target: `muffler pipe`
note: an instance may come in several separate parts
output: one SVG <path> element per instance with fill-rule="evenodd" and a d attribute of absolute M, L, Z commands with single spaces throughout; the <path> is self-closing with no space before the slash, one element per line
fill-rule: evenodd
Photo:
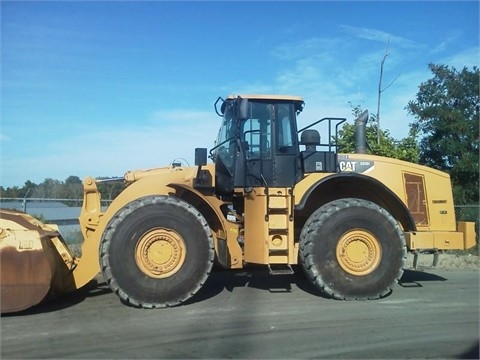
<path fill-rule="evenodd" d="M 368 110 L 365 110 L 355 121 L 355 131 L 356 137 L 355 135 L 356 147 L 356 153 L 364 154 L 367 152 L 366 131 L 366 124 L 368 120 L 368 114 L 369 116 Z"/>

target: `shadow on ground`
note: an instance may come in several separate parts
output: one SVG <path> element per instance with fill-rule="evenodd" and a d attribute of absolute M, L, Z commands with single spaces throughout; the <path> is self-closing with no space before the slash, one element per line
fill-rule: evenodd
<path fill-rule="evenodd" d="M 227 270 L 217 269 L 211 273 L 207 281 L 202 288 L 192 299 L 188 300 L 185 304 L 200 302 L 213 297 L 225 290 L 231 292 L 236 288 L 247 287 L 254 288 L 275 293 L 292 291 L 292 285 L 294 285 L 303 291 L 318 296 L 326 297 L 313 287 L 299 267 L 294 267 L 294 274 L 271 275 L 266 266 L 256 266 L 252 265 L 240 270 Z"/>
<path fill-rule="evenodd" d="M 405 270 L 403 275 L 398 284 L 403 287 L 423 287 L 421 282 L 440 281 L 446 281 L 447 279 L 438 275 L 427 272 L 422 271 L 410 270 Z"/>
<path fill-rule="evenodd" d="M 317 290 L 308 280 L 300 267 L 296 266 L 293 274 L 281 275 L 271 275 L 266 267 L 262 266 L 250 266 L 241 270 L 230 270 L 216 269 L 212 272 L 204 285 L 197 294 L 184 303 L 186 305 L 201 302 L 216 296 L 225 290 L 231 293 L 235 288 L 244 287 L 249 287 L 263 290 L 275 293 L 292 291 L 292 285 L 294 285 L 299 289 L 312 295 L 324 298 L 331 299 L 331 298 Z M 74 292 L 61 295 L 43 302 L 38 305 L 26 310 L 14 313 L 2 314 L 2 317 L 11 316 L 20 316 L 51 312 L 71 307 L 83 302 L 86 298 L 100 296 L 111 293 L 110 289 L 99 275 L 95 279 L 82 288 Z M 403 287 L 422 287 L 422 282 L 437 281 L 446 281 L 447 279 L 437 275 L 421 271 L 406 270 L 398 284 Z"/>
<path fill-rule="evenodd" d="M 111 292 L 110 288 L 103 281 L 96 278 L 80 289 L 73 292 L 62 294 L 56 297 L 49 298 L 37 305 L 25 310 L 13 313 L 2 314 L 1 317 L 16 316 L 22 316 L 43 313 L 53 312 L 72 307 L 84 301 L 86 298 L 91 297 L 100 296 Z"/>
<path fill-rule="evenodd" d="M 475 344 L 469 349 L 465 352 L 461 354 L 458 358 L 459 359 L 479 359 L 480 357 L 480 342 L 478 342 Z"/>
<path fill-rule="evenodd" d="M 291 292 L 293 284 L 299 289 L 312 295 L 330 299 L 332 298 L 322 293 L 311 284 L 300 267 L 294 267 L 294 273 L 290 275 L 271 275 L 266 267 L 258 266 L 250 266 L 245 269 L 239 270 L 224 270 L 218 269 L 212 272 L 207 281 L 200 291 L 191 299 L 185 303 L 189 304 L 204 301 L 215 296 L 225 290 L 232 292 L 235 288 L 244 287 L 249 287 L 268 291 L 273 293 L 278 292 Z M 411 287 L 423 287 L 422 283 L 434 281 L 446 281 L 447 279 L 438 275 L 422 271 L 405 270 L 401 279 L 399 285 L 406 288 Z"/>

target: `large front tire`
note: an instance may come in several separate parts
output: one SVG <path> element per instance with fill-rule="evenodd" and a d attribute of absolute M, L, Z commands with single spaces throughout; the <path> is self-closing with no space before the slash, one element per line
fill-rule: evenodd
<path fill-rule="evenodd" d="M 347 198 L 330 202 L 321 207 L 310 216 L 301 232 L 300 245 L 300 261 L 307 275 L 316 288 L 328 296 L 338 299 L 353 300 L 375 299 L 384 297 L 390 293 L 393 286 L 401 278 L 406 258 L 406 245 L 403 233 L 397 222 L 386 210 L 371 202 L 360 199 Z"/>
<path fill-rule="evenodd" d="M 189 204 L 177 198 L 165 196 L 152 196 L 135 200 L 118 211 L 108 224 L 102 238 L 100 247 L 102 272 L 111 289 L 125 302 L 137 307 L 154 308 L 179 305 L 194 295 L 206 281 L 212 267 L 214 257 L 213 240 L 210 228 L 202 215 Z"/>

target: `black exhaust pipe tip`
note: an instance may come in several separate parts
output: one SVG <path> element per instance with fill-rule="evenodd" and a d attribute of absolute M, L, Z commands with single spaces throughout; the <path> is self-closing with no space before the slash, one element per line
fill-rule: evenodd
<path fill-rule="evenodd" d="M 366 124 L 368 120 L 369 115 L 368 110 L 366 110 L 355 120 L 356 134 L 356 153 L 364 154 L 367 152 L 366 133 Z"/>

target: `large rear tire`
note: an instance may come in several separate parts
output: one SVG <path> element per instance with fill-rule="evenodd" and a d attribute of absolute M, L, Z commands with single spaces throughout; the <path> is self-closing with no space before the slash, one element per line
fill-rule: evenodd
<path fill-rule="evenodd" d="M 382 298 L 390 293 L 394 284 L 398 282 L 402 275 L 406 257 L 406 245 L 404 236 L 397 222 L 386 210 L 371 202 L 360 199 L 347 198 L 330 202 L 316 210 L 307 221 L 302 229 L 300 241 L 300 262 L 308 277 L 316 288 L 328 296 L 338 299 L 351 300 L 361 300 Z"/>
<path fill-rule="evenodd" d="M 102 272 L 111 289 L 126 303 L 138 307 L 155 308 L 179 305 L 194 295 L 204 284 L 211 270 L 214 257 L 213 239 L 210 228 L 202 215 L 189 204 L 177 198 L 165 196 L 152 196 L 135 200 L 118 211 L 108 224 L 101 241 L 100 250 L 100 257 Z"/>

